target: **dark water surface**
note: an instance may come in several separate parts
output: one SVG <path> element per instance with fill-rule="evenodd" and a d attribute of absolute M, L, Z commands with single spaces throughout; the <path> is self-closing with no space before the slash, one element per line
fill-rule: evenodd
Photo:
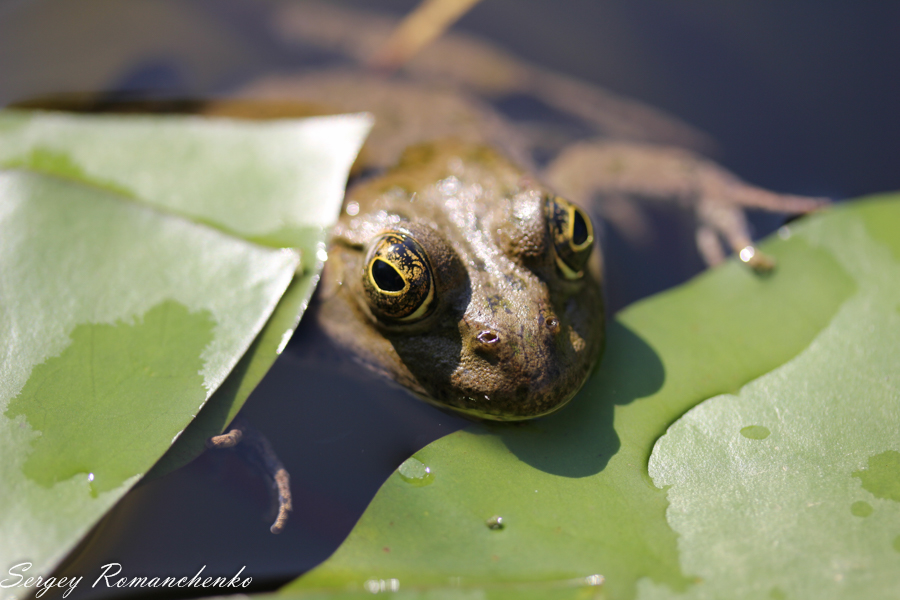
<path fill-rule="evenodd" d="M 777 2 L 701 0 L 667 3 L 644 0 L 486 0 L 461 22 L 461 29 L 478 33 L 537 63 L 574 75 L 663 109 L 706 131 L 719 143 L 717 159 L 749 181 L 780 191 L 845 198 L 900 187 L 900 3 L 827 3 L 816 0 Z M 104 520 L 79 562 L 68 566 L 65 574 L 95 574 L 105 562 L 120 562 L 126 576 L 192 575 L 204 564 L 208 574 L 233 574 L 243 566 L 256 583 L 273 586 L 313 567 L 338 547 L 384 479 L 413 451 L 466 423 L 421 403 L 363 371 L 328 343 L 313 322 L 306 321 L 243 412 L 270 437 L 293 477 L 296 510 L 284 534 L 272 537 L 263 518 L 270 504 L 263 482 L 230 453 L 206 454 L 182 470 L 138 487 Z M 190 96 L 228 90 L 259 75 L 297 67 L 306 59 L 296 49 L 282 45 L 271 34 L 266 16 L 276 3 L 251 0 L 43 2 L 0 2 L 0 104 L 48 92 L 118 88 Z M 654 212 L 654 247 L 632 248 L 610 231 L 605 240 L 609 302 L 614 309 L 683 281 L 703 269 L 693 246 L 690 220 L 670 209 Z M 415 3 L 411 0 L 355 1 L 344 4 L 403 12 Z M 767 234 L 783 223 L 780 217 L 753 215 L 757 235 Z M 81 586 L 71 597 L 99 597 L 110 592 Z"/>

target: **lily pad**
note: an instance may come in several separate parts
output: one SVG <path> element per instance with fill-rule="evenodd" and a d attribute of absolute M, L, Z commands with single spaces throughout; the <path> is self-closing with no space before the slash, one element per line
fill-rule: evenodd
<path fill-rule="evenodd" d="M 373 122 L 368 115 L 348 115 L 255 122 L 237 119 L 173 115 L 113 115 L 24 110 L 0 110 L 0 167 L 27 169 L 89 184 L 188 218 L 265 246 L 298 248 L 302 263 L 271 319 L 223 385 L 149 476 L 159 476 L 185 464 L 203 452 L 205 439 L 224 430 L 277 357 L 306 308 L 322 269 L 328 228 L 337 218 L 349 170 Z"/>
<path fill-rule="evenodd" d="M 273 246 L 300 246 L 311 227 L 328 227 L 334 222 L 345 188 L 348 171 L 371 125 L 371 119 L 363 114 L 253 122 L 236 119 L 187 116 L 73 114 L 57 112 L 0 110 L 0 168 L 22 168 L 82 181 L 250 239 Z"/>
<path fill-rule="evenodd" d="M 121 495 L 161 456 L 228 374 L 263 325 L 292 278 L 299 259 L 294 251 L 262 248 L 205 227 L 128 202 L 103 191 L 34 173 L 0 171 L 0 245 L 0 288 L 3 292 L 0 334 L 6 342 L 0 375 L 0 444 L 4 458 L 0 471 L 4 492 L 0 497 L 0 530 L 3 534 L 0 563 L 7 567 L 26 560 L 35 564 L 31 574 L 46 572 Z"/>
<path fill-rule="evenodd" d="M 347 174 L 370 123 L 366 116 L 253 124 L 182 117 L 110 117 L 5 111 L 0 116 L 0 258 L 0 337 L 6 341 L 0 366 L 0 487 L 0 569 L 28 563 L 27 576 L 46 575 L 95 523 L 179 438 L 210 397 L 217 398 L 226 417 L 235 412 L 277 355 L 306 305 L 322 264 L 326 227 L 338 214 Z M 21 594 L 12 581 L 0 586 L 0 598 Z M 195 448 L 191 444 L 179 459 L 186 460 Z"/>
<path fill-rule="evenodd" d="M 627 598 L 644 597 L 817 597 L 825 585 L 807 584 L 814 564 L 819 578 L 853 572 L 869 586 L 858 597 L 887 597 L 896 587 L 896 502 L 889 497 L 894 484 L 884 452 L 899 449 L 900 404 L 897 389 L 900 289 L 894 232 L 900 230 L 900 197 L 887 197 L 834 208 L 794 223 L 761 246 L 779 261 L 775 273 L 760 277 L 734 261 L 704 274 L 683 286 L 628 307 L 611 324 L 606 354 L 597 374 L 564 411 L 525 425 L 475 425 L 437 441 L 414 455 L 418 463 L 396 473 L 386 482 L 347 540 L 328 561 L 283 589 L 280 594 L 303 597 L 353 597 L 385 582 L 411 598 L 512 597 L 511 587 L 532 583 L 535 596 Z M 853 516 L 851 504 L 862 500 L 874 507 L 869 517 Z M 805 506 L 830 496 L 835 509 Z M 774 408 L 789 401 L 789 413 Z M 774 538 L 788 545 L 773 549 Z M 819 354 L 833 362 L 815 363 Z"/>
<path fill-rule="evenodd" d="M 655 485 L 668 488 L 668 520 L 678 534 L 682 568 L 703 580 L 684 595 L 693 598 L 894 598 L 900 585 L 900 556 L 894 546 L 900 532 L 900 273 L 900 204 L 872 204 L 836 219 L 820 219 L 808 224 L 798 234 L 813 245 L 831 252 L 856 282 L 857 290 L 810 346 L 796 358 L 745 386 L 739 393 L 708 399 L 679 419 L 657 443 L 648 466 Z M 744 439 L 737 435 L 745 426 L 766 427 L 772 434 L 763 439 Z M 648 585 L 641 596 L 671 598 L 668 592 Z"/>

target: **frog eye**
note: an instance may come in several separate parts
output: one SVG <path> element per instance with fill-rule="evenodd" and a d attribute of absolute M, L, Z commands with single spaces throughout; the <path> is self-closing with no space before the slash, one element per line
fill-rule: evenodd
<path fill-rule="evenodd" d="M 378 237 L 371 243 L 366 262 L 363 285 L 370 307 L 377 316 L 392 320 L 407 322 L 416 320 L 426 315 L 434 303 L 434 284 L 432 270 L 426 252 L 418 242 L 408 235 L 397 233 L 388 233 Z"/>
<path fill-rule="evenodd" d="M 547 200 L 547 211 L 551 237 L 554 246 L 556 262 L 559 269 L 567 279 L 577 279 L 582 277 L 585 265 L 590 256 L 594 239 L 592 223 L 587 214 L 575 205 L 559 197 L 552 197 Z"/>

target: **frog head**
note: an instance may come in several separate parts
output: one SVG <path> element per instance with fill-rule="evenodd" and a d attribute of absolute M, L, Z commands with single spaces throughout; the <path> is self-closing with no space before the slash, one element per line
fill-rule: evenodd
<path fill-rule="evenodd" d="M 583 384 L 603 350 L 603 315 L 600 262 L 590 218 L 578 207 L 557 196 L 495 152 L 484 147 L 447 142 L 410 149 L 398 167 L 351 190 L 329 254 L 324 281 L 323 322 L 327 330 L 365 362 L 429 402 L 484 419 L 519 420 L 545 415 L 563 406 Z"/>

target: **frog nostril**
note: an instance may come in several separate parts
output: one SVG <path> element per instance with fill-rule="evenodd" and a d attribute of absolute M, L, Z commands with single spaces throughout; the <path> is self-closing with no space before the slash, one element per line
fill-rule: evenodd
<path fill-rule="evenodd" d="M 489 347 L 497 344 L 500 338 L 498 333 L 494 331 L 490 330 L 482 330 L 476 337 L 477 340 L 486 347 Z"/>
<path fill-rule="evenodd" d="M 554 334 L 559 332 L 560 328 L 560 324 L 559 320 L 555 317 L 550 317 L 546 319 L 545 323 L 549 330 Z"/>

